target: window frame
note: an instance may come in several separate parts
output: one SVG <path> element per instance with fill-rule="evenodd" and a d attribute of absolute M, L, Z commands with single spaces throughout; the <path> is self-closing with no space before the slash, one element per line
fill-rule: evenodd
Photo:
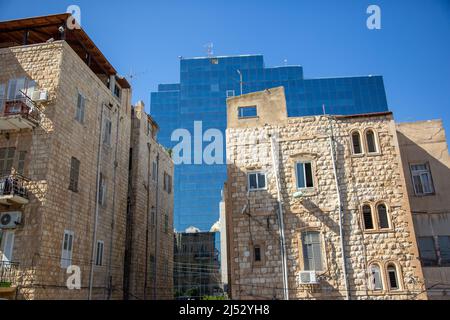
<path fill-rule="evenodd" d="M 249 192 L 262 191 L 267 190 L 267 174 L 265 171 L 261 170 L 256 170 L 252 171 L 248 171 L 247 174 L 247 189 Z M 252 174 L 256 174 L 256 180 L 257 188 L 250 188 L 250 175 L 254 175 Z M 258 175 L 260 174 L 264 175 L 264 186 L 263 188 L 259 187 L 259 180 Z"/>
<path fill-rule="evenodd" d="M 420 163 L 416 162 L 415 163 L 411 163 L 409 164 L 410 170 L 410 175 L 411 181 L 415 196 L 420 197 L 431 196 L 435 195 L 435 187 L 433 178 L 430 165 L 429 162 L 424 162 Z M 422 174 L 426 174 L 425 173 L 429 175 L 430 184 L 431 190 L 431 192 L 424 192 L 424 188 L 423 187 L 424 185 L 422 181 Z M 422 193 L 419 193 L 416 187 L 415 181 L 414 178 L 415 176 L 419 176 L 421 184 L 422 189 Z M 415 170 L 414 171 L 413 166 L 417 166 L 420 165 L 425 165 L 427 169 L 428 170 Z"/>
<path fill-rule="evenodd" d="M 20 175 L 24 176 L 25 174 L 25 170 L 27 155 L 29 153 L 25 150 L 20 150 L 18 153 L 17 171 Z"/>
<path fill-rule="evenodd" d="M 366 202 L 361 205 L 361 214 L 363 231 L 366 232 L 373 232 L 377 231 L 376 221 L 374 218 L 374 212 L 373 208 L 371 204 L 367 202 Z M 366 227 L 366 223 L 364 209 L 366 206 L 370 208 L 371 219 L 372 227 L 373 228 L 369 229 Z"/>
<path fill-rule="evenodd" d="M 381 287 L 382 288 L 378 289 L 375 287 L 371 287 L 371 285 L 369 281 L 368 282 L 368 288 L 371 292 L 376 293 L 384 292 L 386 287 L 385 285 L 385 281 L 384 276 L 382 264 L 377 261 L 373 261 L 368 264 L 368 280 L 370 280 L 372 275 L 372 267 L 377 267 L 378 269 L 379 275 L 379 279 Z"/>
<path fill-rule="evenodd" d="M 85 116 L 86 98 L 79 90 L 77 93 L 77 100 L 75 116 L 75 120 L 81 124 L 84 124 L 85 122 Z M 81 104 L 80 106 L 80 102 L 82 102 Z"/>
<path fill-rule="evenodd" d="M 96 254 L 95 265 L 98 266 L 103 266 L 104 250 L 104 241 L 102 240 L 97 240 L 96 247 Z M 99 252 L 101 252 L 101 255 L 99 255 Z M 98 249 L 102 248 L 101 249 L 101 250 Z"/>
<path fill-rule="evenodd" d="M 381 154 L 379 139 L 379 137 L 378 133 L 374 128 L 370 127 L 364 130 L 364 143 L 365 151 L 367 154 L 368 155 L 377 155 Z M 375 150 L 377 150 L 373 152 L 369 151 L 369 145 L 367 137 L 367 134 L 370 130 L 373 134 Z"/>
<path fill-rule="evenodd" d="M 390 209 L 387 203 L 383 201 L 378 201 L 375 205 L 376 220 L 377 224 L 376 226 L 378 231 L 386 231 L 391 230 L 393 229 L 392 224 L 390 212 Z M 384 205 L 386 210 L 386 218 L 388 225 L 388 227 L 387 228 L 383 228 L 381 227 L 380 216 L 378 208 L 380 205 Z"/>
<path fill-rule="evenodd" d="M 298 235 L 299 266 L 301 271 L 313 271 L 317 273 L 325 273 L 328 268 L 326 252 L 325 247 L 325 242 L 324 235 L 322 230 L 317 228 L 308 228 L 300 231 Z M 315 232 L 319 234 L 321 259 L 322 270 L 306 270 L 305 263 L 305 258 L 306 256 L 304 248 L 303 239 L 303 235 L 306 233 L 310 233 Z"/>
<path fill-rule="evenodd" d="M 351 155 L 355 157 L 360 157 L 364 156 L 365 152 L 364 152 L 365 150 L 362 137 L 361 131 L 357 129 L 354 129 L 350 131 L 350 139 L 351 151 Z M 357 153 L 355 152 L 353 134 L 357 133 L 359 138 L 359 143 L 360 153 Z"/>
<path fill-rule="evenodd" d="M 103 137 L 102 141 L 104 145 L 109 146 L 111 146 L 112 127 L 112 121 L 110 118 L 106 117 L 105 118 L 103 128 L 103 134 L 102 132 Z"/>
<path fill-rule="evenodd" d="M 252 105 L 248 106 L 238 106 L 237 113 L 238 119 L 247 119 L 258 118 L 258 110 L 257 105 Z M 242 111 L 240 110 L 244 110 L 247 109 L 254 109 L 255 111 L 255 115 L 249 116 L 244 116 Z"/>
<path fill-rule="evenodd" d="M 81 165 L 81 161 L 75 157 L 73 157 L 72 155 L 70 164 L 69 181 L 69 185 L 68 189 L 72 191 L 73 192 L 78 193 L 79 191 L 79 187 L 78 189 L 79 183 L 80 169 Z"/>
<path fill-rule="evenodd" d="M 439 250 L 436 246 L 436 240 L 434 236 L 417 236 L 417 244 L 419 253 L 419 257 L 422 267 L 438 267 L 440 266 L 439 259 L 440 255 Z M 425 259 L 422 254 L 425 251 L 420 248 L 422 248 L 420 244 L 422 239 L 423 240 L 426 239 L 431 239 L 432 247 L 432 251 L 434 255 L 434 262 L 430 259 Z"/>
<path fill-rule="evenodd" d="M 299 190 L 311 190 L 315 188 L 316 186 L 316 177 L 314 173 L 314 164 L 313 160 L 296 160 L 294 164 L 295 168 L 294 167 L 295 171 L 296 189 Z M 298 166 L 299 164 L 303 164 L 303 172 L 305 184 L 305 187 L 300 187 L 299 185 L 298 172 Z M 307 186 L 307 181 L 306 176 L 307 178 L 306 171 L 306 164 L 310 164 L 311 170 L 311 178 L 312 186 Z"/>
<path fill-rule="evenodd" d="M 385 275 L 387 283 L 387 287 L 389 291 L 393 291 L 398 292 L 396 291 L 401 291 L 402 289 L 401 279 L 399 269 L 397 264 L 391 261 L 387 261 L 385 265 Z M 389 268 L 393 268 L 395 273 L 395 278 L 397 286 L 398 287 L 392 287 L 391 284 L 390 272 Z"/>
<path fill-rule="evenodd" d="M 65 229 L 63 235 L 62 246 L 60 264 L 61 268 L 65 269 L 69 267 L 72 263 L 73 257 L 74 235 L 74 232 L 70 230 Z M 67 249 L 65 249 L 66 237 L 67 234 Z M 63 253 L 67 253 L 68 258 L 65 258 L 65 254 Z"/>

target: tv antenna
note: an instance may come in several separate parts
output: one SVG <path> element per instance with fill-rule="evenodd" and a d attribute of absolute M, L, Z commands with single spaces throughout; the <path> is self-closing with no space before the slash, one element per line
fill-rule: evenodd
<path fill-rule="evenodd" d="M 148 69 L 142 70 L 144 71 L 140 71 L 136 72 L 132 70 L 134 69 L 132 67 L 129 74 L 125 76 L 130 82 L 132 85 L 133 79 L 148 73 L 149 71 Z"/>

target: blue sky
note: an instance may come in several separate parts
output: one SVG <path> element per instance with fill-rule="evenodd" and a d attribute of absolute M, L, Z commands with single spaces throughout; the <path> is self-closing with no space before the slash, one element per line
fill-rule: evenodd
<path fill-rule="evenodd" d="M 283 0 L 234 0 L 218 1 L 196 0 L 104 1 L 0 0 L 0 20 L 65 12 L 68 5 L 73 4 L 80 6 L 82 26 L 120 73 L 125 76 L 132 71 L 137 74 L 133 81 L 133 101 L 143 99 L 148 108 L 150 92 L 156 90 L 158 83 L 178 82 L 179 78 L 179 65 L 178 56 L 203 56 L 206 52 L 204 45 L 210 41 L 214 43 L 215 54 L 222 55 L 247 54 L 264 54 L 267 66 L 281 65 L 286 58 L 289 64 L 298 64 L 304 67 L 305 77 L 311 78 L 318 77 L 380 74 L 384 76 L 389 107 L 394 113 L 397 121 L 408 121 L 439 118 L 443 119 L 449 137 L 450 127 L 450 0 L 369 1 L 361 0 L 323 0 L 319 1 Z M 382 30 L 371 30 L 366 29 L 366 9 L 371 3 L 381 6 L 382 20 Z"/>

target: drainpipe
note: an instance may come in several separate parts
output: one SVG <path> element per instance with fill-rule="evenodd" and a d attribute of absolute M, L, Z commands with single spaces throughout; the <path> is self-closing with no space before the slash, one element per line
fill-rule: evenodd
<path fill-rule="evenodd" d="M 100 166 L 102 151 L 101 153 L 102 147 L 102 143 L 103 121 L 103 111 L 104 105 L 102 102 L 101 106 L 100 127 L 99 141 L 97 155 L 97 169 L 96 190 L 95 211 L 95 215 L 92 247 L 91 264 L 89 280 L 89 287 L 88 300 L 92 300 L 92 291 L 93 287 L 94 271 L 95 251 L 97 236 L 97 230 L 99 210 L 98 200 L 99 198 L 99 186 L 98 186 L 100 178 Z"/>
<path fill-rule="evenodd" d="M 116 133 L 116 137 L 114 162 L 113 185 L 113 194 L 112 213 L 111 232 L 109 248 L 109 264 L 108 269 L 107 280 L 109 284 L 108 293 L 107 299 L 110 300 L 112 295 L 112 251 L 114 234 L 115 222 L 115 209 L 116 201 L 115 203 L 116 189 L 116 183 L 117 169 L 118 165 L 117 160 L 119 132 L 120 115 L 119 108 L 116 108 L 117 116 Z"/>
<path fill-rule="evenodd" d="M 147 164 L 148 168 L 147 181 L 147 212 L 146 227 L 146 231 L 145 258 L 145 262 L 144 283 L 144 290 L 143 297 L 145 301 L 147 298 L 148 275 L 148 252 L 149 232 L 150 216 L 151 212 L 150 201 L 150 178 L 151 162 L 150 158 L 151 154 L 151 147 L 150 143 L 147 144 L 148 150 L 148 159 Z"/>
<path fill-rule="evenodd" d="M 349 286 L 348 281 L 346 262 L 345 253 L 344 241 L 342 221 L 343 219 L 343 211 L 340 191 L 336 166 L 335 152 L 334 141 L 333 127 L 331 121 L 331 116 L 328 116 L 330 133 L 329 136 L 329 141 L 331 152 L 335 181 L 337 193 L 339 212 L 339 224 L 340 244 L 342 256 L 342 266 L 346 295 L 346 300 L 350 300 Z"/>
<path fill-rule="evenodd" d="M 287 256 L 286 249 L 284 229 L 284 218 L 282 201 L 281 192 L 281 188 L 279 174 L 279 165 L 278 150 L 275 145 L 275 137 L 269 134 L 269 137 L 271 145 L 272 160 L 276 182 L 277 190 L 278 214 L 280 240 L 282 260 L 281 258 L 282 265 L 283 277 L 283 288 L 284 300 L 289 300 L 288 274 Z"/>
<path fill-rule="evenodd" d="M 153 277 L 153 300 L 156 300 L 156 290 L 157 280 L 156 276 L 157 276 L 158 245 L 158 232 L 159 228 L 158 215 L 159 190 L 159 154 L 158 152 L 156 159 L 157 164 L 156 165 L 156 191 L 155 212 L 155 245 L 154 256 Z"/>

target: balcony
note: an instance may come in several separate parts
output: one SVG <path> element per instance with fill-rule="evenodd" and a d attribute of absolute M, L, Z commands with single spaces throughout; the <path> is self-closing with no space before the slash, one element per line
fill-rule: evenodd
<path fill-rule="evenodd" d="M 8 299 L 14 299 L 14 294 L 16 290 L 16 284 L 17 284 L 19 264 L 17 263 L 6 261 L 0 261 L 0 300 L 5 298 Z"/>
<path fill-rule="evenodd" d="M 15 204 L 21 205 L 28 204 L 29 200 L 28 191 L 24 186 L 24 182 L 26 182 L 25 178 L 19 175 L 9 175 L 0 178 L 0 204 L 7 205 L 7 206 Z"/>
<path fill-rule="evenodd" d="M 11 100 L 0 100 L 0 130 L 10 130 L 33 129 L 38 125 L 39 121 L 39 113 L 37 108 L 32 100 L 27 97 Z"/>

